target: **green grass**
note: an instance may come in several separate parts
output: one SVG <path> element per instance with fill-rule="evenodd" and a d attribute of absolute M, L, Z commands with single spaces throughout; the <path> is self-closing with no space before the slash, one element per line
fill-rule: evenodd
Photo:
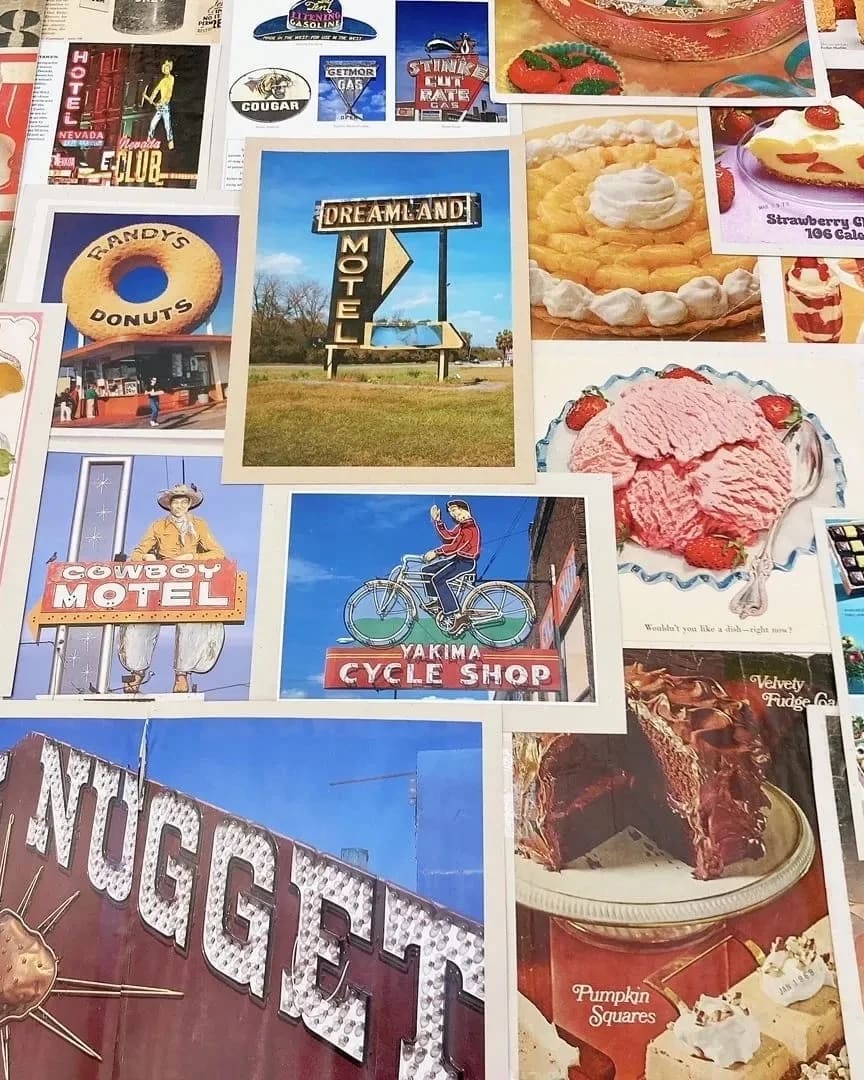
<path fill-rule="evenodd" d="M 249 381 L 243 464 L 255 467 L 351 466 L 505 467 L 514 464 L 513 430 L 512 368 L 461 368 L 465 377 L 487 379 L 503 385 L 497 390 L 465 389 L 463 385 L 427 386 L 405 373 L 417 365 L 404 365 L 397 373 L 386 366 L 364 365 L 359 371 L 390 377 L 390 382 L 372 386 L 339 379 L 322 384 L 295 376 L 303 368 L 257 365 L 252 374 L 268 376 Z"/>
<path fill-rule="evenodd" d="M 437 384 L 437 364 L 431 362 L 423 365 L 394 363 L 390 364 L 346 364 L 339 367 L 336 382 L 352 382 L 392 384 L 415 386 L 419 383 Z M 249 370 L 249 385 L 256 385 L 268 382 L 301 382 L 323 380 L 327 377 L 321 365 L 287 365 L 255 364 Z M 506 368 L 451 364 L 448 381 L 456 385 L 474 385 L 480 383 L 505 383 L 509 385 L 512 381 L 512 369 Z"/>

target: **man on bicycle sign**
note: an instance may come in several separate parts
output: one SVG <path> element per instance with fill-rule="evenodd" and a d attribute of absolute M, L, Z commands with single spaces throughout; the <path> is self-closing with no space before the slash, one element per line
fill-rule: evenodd
<path fill-rule="evenodd" d="M 441 615 L 447 622 L 450 633 L 457 635 L 470 627 L 470 620 L 460 612 L 460 604 L 450 584 L 453 579 L 475 571 L 482 543 L 480 529 L 473 517 L 469 504 L 461 499 L 450 499 L 446 505 L 447 512 L 454 523 L 452 527 L 445 526 L 438 504 L 430 507 L 430 519 L 444 542 L 438 547 L 427 551 L 424 556 L 426 567 L 423 574 L 425 588 L 428 600 L 424 607 L 435 616 Z"/>

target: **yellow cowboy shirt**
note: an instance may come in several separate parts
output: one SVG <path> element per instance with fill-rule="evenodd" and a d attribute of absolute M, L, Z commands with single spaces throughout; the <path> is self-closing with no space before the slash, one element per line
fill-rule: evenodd
<path fill-rule="evenodd" d="M 215 538 L 205 520 L 190 514 L 186 518 L 194 527 L 195 533 L 189 532 L 183 535 L 170 517 L 162 518 L 153 522 L 130 556 L 130 561 L 144 561 L 146 555 L 154 555 L 157 559 L 181 561 L 193 561 L 225 557 L 225 551 Z"/>

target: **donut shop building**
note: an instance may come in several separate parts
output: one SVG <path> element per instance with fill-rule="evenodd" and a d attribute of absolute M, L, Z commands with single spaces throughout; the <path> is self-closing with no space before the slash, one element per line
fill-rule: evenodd
<path fill-rule="evenodd" d="M 61 360 L 58 393 L 76 383 L 81 390 L 93 384 L 99 394 L 99 417 L 107 421 L 140 418 L 148 413 L 147 385 L 154 376 L 163 392 L 160 401 L 160 411 L 166 412 L 224 402 L 227 389 L 231 335 L 187 334 L 173 336 L 145 337 L 121 337 L 108 341 L 91 343 L 65 352 Z"/>

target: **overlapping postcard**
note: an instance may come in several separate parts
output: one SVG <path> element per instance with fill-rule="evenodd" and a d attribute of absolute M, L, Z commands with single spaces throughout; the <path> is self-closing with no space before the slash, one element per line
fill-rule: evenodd
<path fill-rule="evenodd" d="M 215 195 L 204 201 L 172 192 L 170 202 L 132 192 L 112 192 L 110 207 L 98 192 L 78 192 L 59 203 L 52 188 L 30 188 L 21 209 L 33 224 L 12 250 L 14 277 L 10 296 L 36 295 L 68 304 L 62 355 L 56 364 L 58 404 L 52 423 L 66 435 L 109 438 L 112 452 L 137 433 L 145 432 L 158 443 L 163 437 L 219 439 L 224 426 L 226 389 L 228 384 L 238 217 L 232 197 Z"/>
<path fill-rule="evenodd" d="M 807 0 L 586 0 L 494 0 L 492 31 L 493 99 L 535 104 L 544 101 L 570 102 L 582 97 L 614 101 L 622 97 L 664 104 L 692 104 L 748 98 L 767 103 L 825 95 L 825 65 L 818 44 L 815 16 Z"/>
<path fill-rule="evenodd" d="M 283 718 L 264 706 L 235 709 L 232 717 L 203 709 L 143 720 L 139 711 L 115 712 L 108 721 L 42 708 L 5 719 L 0 747 L 4 868 L 0 887 L 5 923 L 19 950 L 15 1021 L 3 1029 L 11 1080 L 49 1074 L 95 1076 L 107 1059 L 119 1080 L 141 1075 L 136 1062 L 172 1080 L 220 1073 L 266 1080 L 276 1062 L 305 1062 L 312 1075 L 330 1080 L 393 1080 L 419 1068 L 473 1080 L 506 1070 L 500 1028 L 486 1018 L 486 980 L 500 988 L 505 964 L 496 925 L 487 961 L 484 928 L 485 867 L 483 742 L 487 735 L 500 745 L 500 729 L 443 721 Z"/>
<path fill-rule="evenodd" d="M 530 481 L 534 476 L 531 441 L 531 381 L 525 253 L 525 167 L 521 142 L 510 139 L 341 142 L 248 142 L 232 354 L 232 391 L 228 400 L 224 479 L 268 483 L 495 482 Z"/>
<path fill-rule="evenodd" d="M 398 0 L 386 5 L 365 0 L 341 3 L 336 0 L 272 0 L 266 5 L 231 5 L 231 46 L 222 77 L 213 156 L 221 166 L 223 187 L 228 190 L 241 188 L 246 138 L 294 139 L 315 136 L 345 140 L 405 136 L 425 138 L 436 136 L 477 138 L 510 134 L 507 106 L 490 100 L 489 17 L 487 0 Z"/>
<path fill-rule="evenodd" d="M 573 478 L 545 477 L 527 495 L 515 490 L 446 493 L 380 490 L 293 493 L 291 501 L 279 695 L 284 699 L 303 697 L 374 700 L 501 702 L 512 723 L 556 724 L 581 730 L 618 730 L 623 712 L 618 606 L 602 600 L 617 591 L 610 490 L 607 476 Z"/>
<path fill-rule="evenodd" d="M 759 649 L 762 641 L 781 651 L 828 652 L 829 634 L 823 608 L 811 509 L 854 504 L 862 485 L 862 443 L 858 418 L 856 350 L 837 346 L 826 363 L 815 358 L 818 347 L 717 342 L 685 345 L 641 343 L 637 359 L 625 345 L 599 341 L 578 358 L 546 341 L 534 345 L 538 469 L 541 473 L 612 472 L 613 479 L 624 642 L 636 645 Z M 706 288 L 716 305 L 723 303 L 719 290 Z"/>
<path fill-rule="evenodd" d="M 696 664 L 625 662 L 627 734 L 606 736 L 518 731 L 512 735 L 504 769 L 509 792 L 507 829 L 509 894 L 511 1076 L 552 1076 L 545 1062 L 555 1061 L 559 1076 L 685 1077 L 735 1075 L 830 1076 L 854 1033 L 855 1013 L 848 1017 L 836 981 L 842 946 L 834 937 L 820 849 L 806 715 L 772 710 L 773 723 L 754 713 L 743 690 L 724 678 L 722 653 L 704 652 Z"/>

